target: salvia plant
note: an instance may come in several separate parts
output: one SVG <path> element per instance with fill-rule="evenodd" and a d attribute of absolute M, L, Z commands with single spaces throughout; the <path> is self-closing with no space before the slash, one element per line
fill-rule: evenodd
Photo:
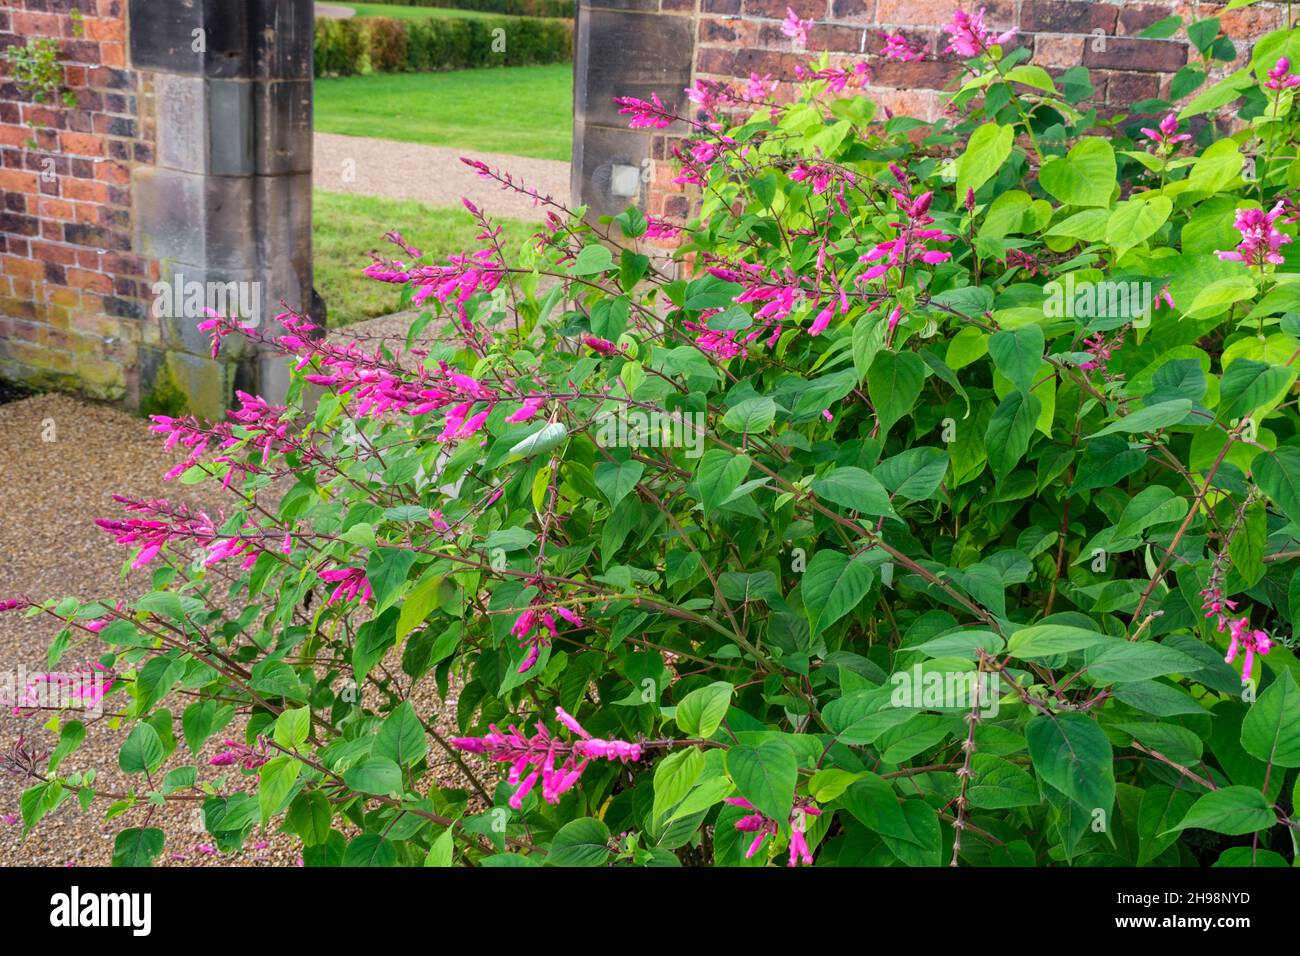
<path fill-rule="evenodd" d="M 1085 70 L 1049 76 L 1006 34 L 963 11 L 949 25 L 943 50 L 887 36 L 877 57 L 907 60 L 955 53 L 965 66 L 939 122 L 890 115 L 858 92 L 873 64 L 809 63 L 792 87 L 755 74 L 745 85 L 697 82 L 682 116 L 657 97 L 617 101 L 632 126 L 674 135 L 679 176 L 700 197 L 699 218 L 677 224 L 633 210 L 597 222 L 478 162 L 478 172 L 546 207 L 550 222 L 527 249 L 506 249 L 481 211 L 481 248 L 434 264 L 403 236 L 366 273 L 402 287 L 418 315 L 403 349 L 327 339 L 296 311 L 263 329 L 212 316 L 214 352 L 232 335 L 284 353 L 296 371 L 284 406 L 244 394 L 226 422 L 158 417 L 180 484 L 220 482 L 230 509 L 213 515 L 164 500 L 130 501 L 102 526 L 152 578 L 152 591 L 135 601 L 13 598 L 11 608 L 60 622 L 47 664 L 15 706 L 36 717 L 43 691 L 67 696 L 46 748 L 27 736 L 4 761 L 32 781 L 21 802 L 24 829 L 69 799 L 123 821 L 115 860 L 143 864 L 165 852 L 155 806 L 191 800 L 221 853 L 281 829 L 299 838 L 305 865 L 1290 865 L 1296 857 L 1300 698 L 1291 634 L 1300 606 L 1300 310 L 1296 130 L 1300 29 L 1264 36 L 1240 71 L 1205 83 L 1189 104 L 1140 118 L 1098 116 Z M 92 704 L 128 731 L 118 759 L 132 786 L 102 793 L 91 773 L 59 770 L 96 722 L 75 712 Z M 439 713 L 412 703 L 429 686 L 455 705 Z M 810 27 L 792 14 L 783 30 L 799 43 Z M 454 765 L 462 783 L 447 787 L 432 768 Z"/>

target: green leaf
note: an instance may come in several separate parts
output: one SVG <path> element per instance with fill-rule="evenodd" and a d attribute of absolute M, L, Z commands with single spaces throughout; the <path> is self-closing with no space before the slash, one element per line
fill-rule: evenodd
<path fill-rule="evenodd" d="M 692 746 L 683 750 L 673 752 L 657 763 L 654 774 L 654 800 L 651 817 L 655 821 L 660 821 L 685 798 L 702 774 L 705 764 L 704 757 L 698 747 Z"/>
<path fill-rule="evenodd" d="M 388 608 L 401 592 L 406 582 L 408 573 L 416 557 L 415 551 L 407 549 L 380 548 L 370 554 L 366 570 L 366 575 L 374 595 L 375 607 L 373 614 L 378 615 Z"/>
<path fill-rule="evenodd" d="M 966 148 L 958 163 L 957 171 L 956 196 L 964 200 L 968 190 L 977 190 L 994 175 L 1010 155 L 1014 139 L 1014 127 L 988 123 L 981 126 L 971 135 Z M 1018 82 L 1030 82 L 1021 78 Z"/>
<path fill-rule="evenodd" d="M 899 419 L 911 412 L 921 392 L 925 376 L 925 366 L 921 358 L 913 352 L 880 351 L 875 357 L 867 373 L 868 394 L 880 424 L 880 435 L 882 439 Z"/>
<path fill-rule="evenodd" d="M 271 816 L 281 807 L 291 791 L 299 775 L 301 765 L 296 758 L 286 755 L 270 759 L 259 768 L 259 804 L 263 824 L 270 820 Z"/>
<path fill-rule="evenodd" d="M 603 865 L 609 857 L 608 845 L 611 832 L 603 822 L 595 818 L 583 817 L 566 823 L 556 834 L 552 842 L 550 852 L 545 861 L 548 865 L 570 867 L 595 867 Z"/>
<path fill-rule="evenodd" d="M 389 795 L 399 793 L 403 790 L 403 780 L 401 768 L 394 760 L 388 757 L 369 757 L 358 765 L 353 767 L 344 773 L 344 781 L 348 787 L 361 793 L 377 795 Z"/>
<path fill-rule="evenodd" d="M 1108 220 L 1104 240 L 1115 249 L 1117 256 L 1121 256 L 1130 249 L 1148 239 L 1160 229 L 1169 218 L 1173 208 L 1172 200 L 1163 196 L 1157 196 L 1148 200 L 1131 199 L 1118 205 Z"/>
<path fill-rule="evenodd" d="M 1028 449 L 1041 408 L 1040 400 L 1032 394 L 1013 390 L 999 404 L 989 422 L 984 439 L 990 465 L 996 479 L 1000 482 L 1016 467 Z"/>
<path fill-rule="evenodd" d="M 747 455 L 736 455 L 721 449 L 712 449 L 701 458 L 696 477 L 705 513 L 711 516 L 716 514 L 721 505 L 739 488 L 741 482 L 748 473 L 751 462 Z"/>
<path fill-rule="evenodd" d="M 812 490 L 820 497 L 854 511 L 873 516 L 891 516 L 895 514 L 885 487 L 871 474 L 860 468 L 849 466 L 842 466 L 834 469 L 824 477 L 812 481 Z"/>
<path fill-rule="evenodd" d="M 1192 406 L 1192 402 L 1187 399 L 1177 399 L 1141 408 L 1137 411 L 1124 416 L 1097 432 L 1087 437 L 1093 439 L 1115 433 L 1126 433 L 1130 434 L 1154 432 L 1181 422 L 1185 419 Z"/>
<path fill-rule="evenodd" d="M 527 458 L 550 451 L 564 442 L 568 435 L 567 426 L 561 422 L 553 422 L 543 426 L 540 430 L 512 446 L 509 453 L 513 457 Z"/>
<path fill-rule="evenodd" d="M 1025 770 L 1005 759 L 994 755 L 977 753 L 972 757 L 972 769 L 975 775 L 968 788 L 968 797 L 972 805 L 981 809 L 1006 809 L 1015 807 L 1039 805 L 1040 799 L 1038 789 L 1032 778 Z"/>
<path fill-rule="evenodd" d="M 440 592 L 444 579 L 443 574 L 426 574 L 408 593 L 401 606 L 396 629 L 396 639 L 401 642 L 411 631 L 423 624 L 438 607 L 440 600 Z"/>
<path fill-rule="evenodd" d="M 1179 651 L 1151 641 L 1137 642 L 1111 640 L 1097 653 L 1088 657 L 1088 674 L 1096 682 L 1108 683 L 1146 680 L 1174 673 L 1188 674 L 1200 670 L 1202 666 L 1200 662 Z"/>
<path fill-rule="evenodd" d="M 726 768 L 741 795 L 761 813 L 783 825 L 787 822 L 792 809 L 797 775 L 797 762 L 793 750 L 783 740 L 773 739 L 756 746 L 740 745 L 727 750 Z"/>
<path fill-rule="evenodd" d="M 624 460 L 603 461 L 596 464 L 594 475 L 595 482 L 611 505 L 616 505 L 637 485 L 645 471 L 644 463 L 630 459 Z"/>
<path fill-rule="evenodd" d="M 1300 525 L 1300 449 L 1292 446 L 1282 446 L 1271 452 L 1265 451 L 1259 454 L 1251 464 L 1254 479 L 1269 498 L 1290 522 Z"/>
<path fill-rule="evenodd" d="M 1093 718 L 1077 712 L 1033 717 L 1027 724 L 1025 731 L 1033 766 L 1045 782 L 1072 800 L 1088 813 L 1098 808 L 1109 814 L 1115 795 L 1113 755 L 1109 740 Z"/>
<path fill-rule="evenodd" d="M 1016 329 L 997 332 L 988 340 L 988 349 L 997 369 L 1022 392 L 1028 392 L 1032 385 L 1043 360 L 1045 340 L 1041 326 L 1028 325 Z"/>
<path fill-rule="evenodd" d="M 409 699 L 400 703 L 385 720 L 378 733 L 372 751 L 372 756 L 388 758 L 399 766 L 408 766 L 419 760 L 427 753 L 428 743 L 425 731 Z"/>
<path fill-rule="evenodd" d="M 1203 829 L 1235 836 L 1243 835 L 1267 829 L 1275 824 L 1276 816 L 1267 798 L 1257 788 L 1241 785 L 1226 787 L 1203 794 L 1171 832 L 1192 828 Z"/>
<path fill-rule="evenodd" d="M 729 683 L 720 681 L 690 692 L 677 706 L 675 718 L 678 725 L 685 733 L 707 739 L 718 729 L 729 708 L 734 687 Z"/>
<path fill-rule="evenodd" d="M 775 401 L 769 397 L 763 396 L 743 400 L 728 410 L 722 420 L 722 425 L 732 432 L 750 434 L 760 433 L 767 430 L 774 423 L 777 407 Z"/>
<path fill-rule="evenodd" d="M 453 832 L 449 827 L 432 844 L 424 862 L 424 867 L 450 867 L 453 862 L 454 839 Z"/>
<path fill-rule="evenodd" d="M 120 769 L 127 773 L 152 773 L 161 765 L 166 755 L 164 746 L 155 729 L 149 723 L 139 722 L 132 730 L 119 751 L 118 760 Z"/>
<path fill-rule="evenodd" d="M 391 867 L 397 864 L 397 852 L 394 843 L 378 834 L 361 834 L 350 842 L 343 853 L 342 867 Z"/>
<path fill-rule="evenodd" d="M 1283 669 L 1250 707 L 1242 723 L 1240 742 L 1248 753 L 1269 765 L 1288 768 L 1300 766 L 1300 688 L 1289 670 Z"/>
<path fill-rule="evenodd" d="M 927 446 L 921 446 L 909 449 L 880 463 L 875 470 L 875 476 L 893 494 L 912 501 L 926 500 L 932 496 L 942 482 L 949 466 L 949 455 L 947 451 Z"/>
<path fill-rule="evenodd" d="M 1063 203 L 1075 206 L 1108 206 L 1112 192 L 1115 188 L 1117 167 L 1113 148 L 1107 139 L 1097 137 L 1086 137 L 1079 140 L 1066 157 L 1051 157 L 1045 161 L 1040 172 L 1039 183 L 1045 191 Z"/>
<path fill-rule="evenodd" d="M 1195 801 L 1195 797 L 1187 790 L 1175 789 L 1163 784 L 1152 784 L 1143 795 L 1139 810 L 1137 827 L 1139 840 L 1138 866 L 1146 866 L 1177 840 L 1177 832 L 1171 830 L 1186 814 Z"/>
<path fill-rule="evenodd" d="M 1043 624 L 1022 628 L 1010 636 L 1006 651 L 1012 656 L 1025 660 L 1078 651 L 1098 644 L 1116 640 L 1105 635 L 1077 627 L 1054 624 Z"/>
<path fill-rule="evenodd" d="M 310 706 L 300 708 L 290 708 L 283 711 L 276 721 L 273 736 L 276 743 L 283 747 L 290 749 L 295 749 L 302 745 L 308 739 L 311 725 L 311 717 Z"/>
<path fill-rule="evenodd" d="M 115 839 L 111 865 L 115 867 L 149 867 L 162 852 L 165 842 L 164 831 L 155 827 L 147 828 L 128 828 L 118 833 Z"/>
<path fill-rule="evenodd" d="M 851 559 L 841 552 L 826 547 L 815 553 L 806 570 L 801 587 L 805 609 L 809 617 L 812 633 L 817 635 L 855 608 L 870 589 L 874 576 L 867 552 L 863 552 Z"/>
<path fill-rule="evenodd" d="M 608 271 L 614 268 L 614 261 L 610 249 L 602 245 L 594 244 L 583 248 L 575 260 L 569 268 L 571 274 L 577 276 L 588 276 Z"/>

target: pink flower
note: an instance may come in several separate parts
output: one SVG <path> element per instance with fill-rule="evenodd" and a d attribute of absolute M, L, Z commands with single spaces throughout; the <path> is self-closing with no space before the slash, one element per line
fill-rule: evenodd
<path fill-rule="evenodd" d="M 901 34 L 893 34 L 881 33 L 884 43 L 880 54 L 886 59 L 908 62 L 924 59 L 926 51 L 926 43 L 911 41 Z"/>
<path fill-rule="evenodd" d="M 791 833 L 788 866 L 795 867 L 801 862 L 806 865 L 813 864 L 813 857 L 805 836 L 807 816 L 820 816 L 823 811 L 813 806 L 810 797 L 796 797 L 789 819 Z M 768 836 L 776 836 L 780 830 L 777 822 L 759 813 L 749 801 L 741 797 L 728 797 L 724 801 L 730 805 L 756 811 L 737 820 L 734 826 L 737 831 L 756 834 L 746 853 L 746 859 L 754 857 Z"/>
<path fill-rule="evenodd" d="M 814 20 L 800 20 L 798 16 L 793 9 L 788 7 L 786 17 L 780 29 L 783 35 L 793 38 L 799 46 L 806 47 L 808 43 L 808 33 L 814 24 Z"/>
<path fill-rule="evenodd" d="M 534 395 L 526 398 L 521 407 L 504 420 L 509 423 L 526 422 L 536 415 L 546 402 L 546 395 Z"/>
<path fill-rule="evenodd" d="M 541 647 L 548 646 L 559 636 L 558 627 L 551 609 L 543 607 L 530 607 L 521 613 L 512 626 L 511 633 L 518 641 L 521 647 L 527 647 L 528 651 L 523 662 L 517 669 L 517 673 L 525 673 L 533 667 L 539 658 Z M 576 612 L 563 607 L 555 607 L 555 614 L 574 627 L 581 627 L 583 623 L 581 617 Z"/>
<path fill-rule="evenodd" d="M 928 213 L 933 197 L 932 191 L 913 198 L 902 190 L 895 189 L 893 193 L 905 221 L 888 224 L 900 231 L 895 239 L 880 242 L 869 252 L 860 257 L 860 261 L 875 263 L 858 278 L 861 283 L 869 282 L 885 274 L 893 267 L 905 268 L 909 264 L 917 261 L 932 265 L 951 259 L 951 252 L 928 249 L 926 243 L 930 241 L 949 242 L 956 238 L 939 230 L 926 228 L 935 221 Z M 895 170 L 896 178 L 906 176 L 901 170 Z"/>
<path fill-rule="evenodd" d="M 647 228 L 645 234 L 646 238 L 657 239 L 671 239 L 680 234 L 680 228 L 662 218 L 651 215 L 647 217 Z"/>
<path fill-rule="evenodd" d="M 319 574 L 321 580 L 337 585 L 326 602 L 327 606 L 340 601 L 351 601 L 359 595 L 363 602 L 371 600 L 373 596 L 370 584 L 362 568 L 343 568 L 323 571 Z"/>
<path fill-rule="evenodd" d="M 1141 133 L 1156 143 L 1159 152 L 1170 152 L 1177 144 L 1193 139 L 1190 134 L 1175 134 L 1178 128 L 1177 115 L 1171 112 L 1162 119 L 1156 129 L 1142 127 Z"/>
<path fill-rule="evenodd" d="M 266 763 L 269 757 L 263 746 L 255 750 L 235 740 L 226 739 L 222 741 L 226 750 L 209 759 L 209 764 L 215 766 L 230 766 L 238 763 L 248 770 L 254 770 Z"/>
<path fill-rule="evenodd" d="M 770 74 L 761 77 L 755 72 L 751 72 L 750 77 L 744 89 L 744 94 L 747 99 L 761 102 L 766 100 L 775 90 L 778 84 L 772 80 Z"/>
<path fill-rule="evenodd" d="M 981 7 L 973 16 L 961 10 L 954 11 L 952 22 L 943 28 L 944 32 L 948 33 L 951 39 L 944 52 L 955 52 L 964 57 L 972 57 L 985 53 L 992 46 L 1007 43 L 1016 36 L 1017 30 L 1013 28 L 995 37 L 983 24 L 985 8 Z"/>
<path fill-rule="evenodd" d="M 1240 650 L 1244 648 L 1242 683 L 1248 685 L 1253 674 L 1254 658 L 1257 653 L 1261 656 L 1267 655 L 1272 648 L 1272 641 L 1264 630 L 1251 630 L 1248 618 L 1240 618 L 1230 623 L 1230 646 L 1224 662 L 1231 664 Z"/>
<path fill-rule="evenodd" d="M 1268 72 L 1268 79 L 1264 84 L 1266 88 L 1279 92 L 1283 90 L 1300 86 L 1300 75 L 1289 73 L 1290 65 L 1289 58 L 1283 57 L 1276 61 L 1275 67 Z"/>
<path fill-rule="evenodd" d="M 620 105 L 619 114 L 632 116 L 628 128 L 646 128 L 663 129 L 670 125 L 674 119 L 657 95 L 652 93 L 650 102 L 631 97 L 615 97 L 614 102 Z"/>
<path fill-rule="evenodd" d="M 618 354 L 619 351 L 615 343 L 605 339 L 593 336 L 585 336 L 582 341 L 590 348 L 602 355 L 611 356 Z"/>
<path fill-rule="evenodd" d="M 1276 229 L 1276 222 L 1285 212 L 1285 202 L 1279 202 L 1268 212 L 1253 208 L 1238 208 L 1233 224 L 1243 237 L 1234 251 L 1215 251 L 1219 258 L 1225 261 L 1238 261 L 1251 266 L 1262 268 L 1267 264 L 1279 265 L 1286 261 L 1280 252 L 1280 247 L 1291 242 L 1293 238 Z"/>
<path fill-rule="evenodd" d="M 642 751 L 640 744 L 624 741 L 593 738 L 574 717 L 557 706 L 556 717 L 578 740 L 569 742 L 552 735 L 541 721 L 536 722 L 537 733 L 529 737 L 512 724 L 504 734 L 495 724 L 489 724 L 489 733 L 481 737 L 452 738 L 451 744 L 458 749 L 511 764 L 506 781 L 516 788 L 508 802 L 513 809 L 521 809 L 523 801 L 540 781 L 542 799 L 551 804 L 558 803 L 562 795 L 575 786 L 592 759 L 617 760 L 624 763 L 640 759 Z"/>

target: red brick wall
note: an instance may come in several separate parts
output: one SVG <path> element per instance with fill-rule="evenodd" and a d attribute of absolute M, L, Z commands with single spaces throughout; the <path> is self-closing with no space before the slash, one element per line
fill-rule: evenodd
<path fill-rule="evenodd" d="M 6 0 L 0 15 L 0 49 L 25 44 L 27 36 L 59 38 L 65 87 L 77 95 L 77 106 L 32 103 L 11 79 L 9 64 L 0 59 L 0 185 L 5 199 L 0 214 L 0 377 L 68 388 L 109 399 L 135 398 L 134 365 L 139 345 L 158 338 L 158 323 L 145 321 L 149 284 L 157 278 L 156 265 L 132 255 L 131 167 L 154 162 L 153 132 L 143 77 L 127 67 L 124 0 Z"/>
<path fill-rule="evenodd" d="M 999 31 L 1015 25 L 1020 31 L 1019 44 L 1033 49 L 1030 61 L 1055 73 L 1076 65 L 1088 66 L 1096 95 L 1090 104 L 1114 114 L 1143 99 L 1168 96 L 1171 76 L 1188 61 L 1189 47 L 1183 32 L 1168 40 L 1137 39 L 1133 36 L 1158 20 L 1177 15 L 1187 24 L 1219 15 L 1224 30 L 1235 42 L 1240 59 L 1248 56 L 1251 41 L 1283 25 L 1285 4 L 1265 3 L 1226 12 L 1225 3 L 1124 0 L 866 0 L 661 0 L 661 13 L 696 17 L 695 77 L 719 80 L 747 79 L 752 71 L 778 79 L 793 79 L 795 67 L 824 50 L 831 52 L 832 65 L 851 63 L 880 48 L 882 30 L 926 42 L 932 54 L 948 44 L 940 29 L 959 7 L 971 12 L 984 5 L 986 25 Z M 873 79 L 865 92 L 896 113 L 935 119 L 942 109 L 939 92 L 961 73 L 960 58 L 951 54 L 911 63 L 873 61 Z M 679 217 L 687 214 L 688 198 L 673 185 L 668 142 L 661 138 L 654 144 L 656 165 L 649 212 Z M 806 53 L 798 53 L 779 27 L 789 6 L 803 19 L 815 20 Z"/>

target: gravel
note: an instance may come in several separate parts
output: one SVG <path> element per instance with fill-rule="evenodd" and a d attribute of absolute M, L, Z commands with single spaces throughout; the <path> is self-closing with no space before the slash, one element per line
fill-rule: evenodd
<path fill-rule="evenodd" d="M 519 157 L 468 150 L 318 132 L 314 134 L 313 186 L 323 190 L 416 201 L 435 207 L 459 207 L 464 196 L 492 215 L 526 221 L 544 221 L 547 209 L 516 193 L 482 177 L 459 160 L 463 155 L 515 176 L 514 181 L 568 206 L 570 195 L 570 163 L 561 161 Z"/>
<path fill-rule="evenodd" d="M 150 590 L 146 572 L 122 572 L 127 553 L 92 521 L 123 514 L 111 494 L 142 498 L 165 497 L 214 512 L 230 502 L 217 486 L 164 483 L 160 477 L 175 461 L 145 420 L 115 408 L 52 393 L 0 403 L 0 599 L 22 595 L 38 600 L 74 595 L 84 600 L 137 596 Z M 18 822 L 20 793 L 32 782 L 0 771 L 0 865 L 109 865 L 115 834 L 127 825 L 160 826 L 168 838 L 160 865 L 294 865 L 299 861 L 295 837 L 256 830 L 242 853 L 217 855 L 201 825 L 200 799 L 135 810 L 108 822 L 103 818 L 111 800 L 98 798 L 88 811 L 81 811 L 73 798 L 40 822 L 24 841 Z M 60 766 L 61 774 L 94 767 L 98 789 L 121 792 L 140 782 L 118 770 L 116 753 L 125 735 L 111 715 L 124 698 L 114 693 L 100 719 L 87 718 L 87 742 Z M 29 672 L 44 669 L 47 646 L 59 629 L 48 619 L 25 619 L 20 611 L 0 614 L 0 681 L 24 668 Z M 49 751 L 57 737 L 42 726 L 47 716 L 17 716 L 0 707 L 0 752 L 7 752 L 21 734 Z M 217 746 L 191 759 L 182 741 L 163 769 L 197 763 L 200 783 L 226 775 L 225 793 L 255 789 L 256 778 L 207 765 Z M 429 678 L 410 695 L 416 710 L 446 733 L 454 731 L 455 693 L 442 702 Z M 469 786 L 460 768 L 431 740 L 432 777 L 444 786 Z M 101 645 L 68 650 L 59 667 L 71 667 L 100 652 Z M 174 696 L 166 702 L 177 719 L 187 700 Z M 367 331 L 405 327 L 382 318 Z M 241 718 L 222 734 L 242 740 Z M 392 673 L 400 673 L 400 653 L 385 662 Z"/>

